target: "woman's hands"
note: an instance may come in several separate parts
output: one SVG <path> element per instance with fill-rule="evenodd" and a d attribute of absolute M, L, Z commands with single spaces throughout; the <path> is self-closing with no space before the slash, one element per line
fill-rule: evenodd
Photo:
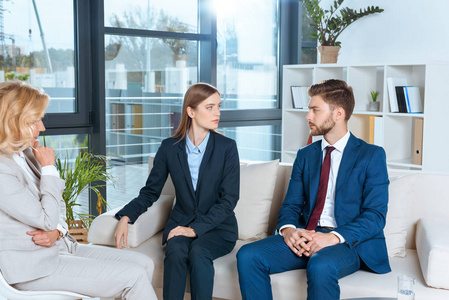
<path fill-rule="evenodd" d="M 53 149 L 49 147 L 40 146 L 39 141 L 35 140 L 33 147 L 33 153 L 35 157 L 43 168 L 45 166 L 54 165 L 55 163 L 55 153 Z"/>
<path fill-rule="evenodd" d="M 168 236 L 167 241 L 176 236 L 184 236 L 192 238 L 197 236 L 197 235 L 194 229 L 190 227 L 189 227 L 178 226 L 173 229 L 170 232 Z"/>
<path fill-rule="evenodd" d="M 126 216 L 122 216 L 118 223 L 117 228 L 116 226 L 115 237 L 116 247 L 119 249 L 123 249 L 123 246 L 127 246 L 128 227 L 128 223 L 130 220 L 130 218 Z M 123 238 L 123 242 L 122 244 L 122 240 Z"/>
<path fill-rule="evenodd" d="M 33 231 L 27 231 L 27 234 L 31 236 L 34 243 L 37 245 L 50 248 L 51 247 L 52 247 L 55 242 L 58 238 L 60 233 L 59 234 L 59 230 L 48 231 L 40 230 L 37 230 Z"/>

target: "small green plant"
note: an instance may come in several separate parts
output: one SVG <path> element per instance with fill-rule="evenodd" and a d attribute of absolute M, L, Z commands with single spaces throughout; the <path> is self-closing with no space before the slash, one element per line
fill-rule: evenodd
<path fill-rule="evenodd" d="M 26 74 L 21 74 L 17 75 L 12 71 L 10 72 L 5 73 L 5 79 L 8 80 L 18 80 L 26 82 L 30 76 L 29 74 L 25 73 Z"/>
<path fill-rule="evenodd" d="M 377 91 L 370 91 L 371 97 L 373 102 L 376 102 L 377 100 L 377 98 L 380 93 Z"/>
<path fill-rule="evenodd" d="M 365 9 L 360 9 L 359 11 L 346 7 L 340 7 L 345 0 L 334 0 L 329 9 L 322 9 L 320 6 L 320 0 L 298 0 L 302 2 L 307 13 L 312 20 L 311 26 L 318 32 L 309 34 L 313 38 L 317 38 L 322 46 L 340 46 L 342 43 L 336 40 L 342 32 L 351 24 L 357 20 L 365 16 L 376 13 L 380 13 L 385 11 L 377 6 L 369 6 Z"/>
<path fill-rule="evenodd" d="M 87 214 L 79 214 L 73 211 L 75 206 L 82 206 L 76 202 L 80 194 L 87 189 L 89 189 L 95 192 L 97 196 L 97 210 L 99 214 L 101 214 L 103 205 L 106 203 L 99 189 L 104 186 L 107 181 L 113 182 L 113 177 L 107 171 L 106 163 L 107 163 L 106 157 L 101 155 L 97 155 L 87 152 L 80 152 L 73 165 L 68 162 L 67 158 L 62 161 L 58 158 L 56 161 L 56 167 L 62 179 L 65 180 L 65 188 L 62 196 L 66 204 L 66 213 L 67 223 L 76 219 L 80 219 L 88 228 L 94 216 Z"/>

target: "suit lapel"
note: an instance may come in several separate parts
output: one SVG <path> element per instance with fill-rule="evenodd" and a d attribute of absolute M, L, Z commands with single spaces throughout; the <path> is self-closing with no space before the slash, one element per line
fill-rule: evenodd
<path fill-rule="evenodd" d="M 186 179 L 187 180 L 187 184 L 193 198 L 195 195 L 192 182 L 190 171 L 188 164 L 186 149 L 186 138 L 185 138 L 178 143 L 179 148 L 178 153 L 178 158 Z"/>
<path fill-rule="evenodd" d="M 360 146 L 359 148 L 360 143 L 351 133 L 350 137 L 344 151 L 340 166 L 338 173 L 336 185 L 336 198 L 341 189 L 345 184 L 358 157 L 360 150 Z"/>
<path fill-rule="evenodd" d="M 198 192 L 200 188 L 201 181 L 203 177 L 205 171 L 212 154 L 215 143 L 215 134 L 211 131 L 210 135 L 203 158 L 201 162 L 198 177 L 197 187 L 196 191 Z"/>
<path fill-rule="evenodd" d="M 19 165 L 16 162 L 13 157 L 8 157 L 10 158 L 5 158 L 11 165 L 11 167 L 17 169 L 22 175 L 23 179 L 27 184 L 31 193 L 37 198 L 39 198 L 39 196 L 40 192 L 39 192 L 38 188 L 34 182 L 30 177 L 30 175 L 26 173 L 28 171 L 26 171 Z M 27 158 L 30 154 L 25 152 L 27 149 L 23 152 Z M 36 166 L 33 167 L 37 168 Z M 39 177 L 40 179 L 40 174 Z"/>
<path fill-rule="evenodd" d="M 41 168 L 35 157 L 32 154 L 32 150 L 29 148 L 28 148 L 23 151 L 23 152 L 25 156 L 25 159 L 28 165 L 35 175 L 40 179 L 41 179 Z"/>
<path fill-rule="evenodd" d="M 311 152 L 309 157 L 310 161 L 308 168 L 309 169 L 310 193 L 310 206 L 311 212 L 315 206 L 319 185 L 320 175 L 322 162 L 322 158 L 321 141 L 310 145 L 315 148 Z"/>

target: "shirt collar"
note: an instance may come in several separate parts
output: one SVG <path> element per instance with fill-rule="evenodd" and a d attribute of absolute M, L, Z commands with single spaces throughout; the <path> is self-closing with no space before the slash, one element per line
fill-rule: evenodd
<path fill-rule="evenodd" d="M 189 152 L 190 153 L 198 151 L 199 153 L 203 153 L 205 151 L 210 135 L 210 131 L 209 131 L 204 139 L 201 143 L 200 145 L 196 146 L 193 144 L 188 135 L 187 133 L 186 135 L 187 139 L 186 140 L 186 145 L 187 149 Z"/>
<path fill-rule="evenodd" d="M 347 144 L 348 141 L 350 136 L 350 132 L 348 130 L 347 133 L 333 145 L 330 145 L 323 137 L 321 145 L 322 151 L 328 146 L 332 146 L 337 150 L 342 153 Z"/>

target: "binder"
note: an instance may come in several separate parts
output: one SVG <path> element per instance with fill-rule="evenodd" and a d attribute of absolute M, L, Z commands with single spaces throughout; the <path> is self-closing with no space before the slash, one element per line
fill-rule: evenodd
<path fill-rule="evenodd" d="M 307 108 L 309 103 L 308 88 L 309 87 L 295 86 L 291 86 L 293 108 Z"/>
<path fill-rule="evenodd" d="M 399 111 L 399 113 L 405 113 L 409 112 L 407 110 L 406 100 L 404 90 L 404 86 L 396 86 L 395 88 L 396 92 L 397 100 Z"/>
<path fill-rule="evenodd" d="M 384 145 L 384 118 L 382 117 L 375 117 L 374 120 L 374 137 L 373 144 L 383 147 Z"/>
<path fill-rule="evenodd" d="M 374 144 L 374 128 L 375 116 L 370 116 L 369 119 L 369 134 L 368 143 L 373 144 Z"/>
<path fill-rule="evenodd" d="M 421 118 L 415 118 L 414 121 L 414 137 L 413 160 L 413 164 L 422 165 L 422 158 L 423 138 L 423 119 Z"/>
<path fill-rule="evenodd" d="M 404 89 L 405 99 L 406 97 L 407 111 L 409 113 L 423 113 L 423 106 L 420 94 L 419 87 L 415 86 L 405 86 Z"/>
<path fill-rule="evenodd" d="M 405 78 L 398 78 L 388 77 L 387 80 L 387 85 L 389 97 L 390 107 L 390 112 L 399 112 L 399 110 L 396 93 L 395 87 L 398 86 L 406 86 L 407 84 L 407 79 Z"/>

